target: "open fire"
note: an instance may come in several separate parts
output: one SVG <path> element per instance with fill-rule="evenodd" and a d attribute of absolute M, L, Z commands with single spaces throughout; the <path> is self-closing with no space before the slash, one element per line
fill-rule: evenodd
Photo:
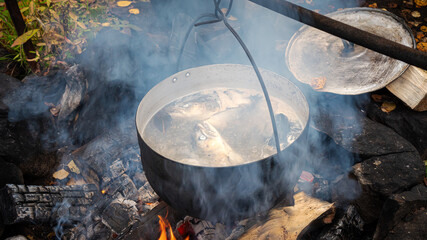
<path fill-rule="evenodd" d="M 141 152 L 135 135 L 135 111 L 137 103 L 154 84 L 175 72 L 171 59 L 176 60 L 177 39 L 182 39 L 191 20 L 178 13 L 167 31 L 159 27 L 157 32 L 124 34 L 117 32 L 100 33 L 101 41 L 92 48 L 106 55 L 99 56 L 90 49 L 81 64 L 55 76 L 18 81 L 5 91 L 17 93 L 14 99 L 3 100 L 3 91 L 0 87 L 0 129 L 4 136 L 0 141 L 0 161 L 6 170 L 12 164 L 18 172 L 9 170 L 0 177 L 12 174 L 21 177 L 0 191 L 0 234 L 5 230 L 5 238 L 21 233 L 35 239 L 134 239 L 182 240 L 197 239 L 244 239 L 246 235 L 254 239 L 291 239 L 298 237 L 325 239 L 382 239 L 387 236 L 411 233 L 414 239 L 423 234 L 427 204 L 427 191 L 423 180 L 425 168 L 421 159 L 426 159 L 426 112 L 414 112 L 388 92 L 380 91 L 371 100 L 369 94 L 354 97 L 313 93 L 313 89 L 321 90 L 330 87 L 330 76 L 314 78 L 311 88 L 305 89 L 310 107 L 310 120 L 306 128 L 309 147 L 302 149 L 297 157 L 308 161 L 293 169 L 298 182 L 296 188 L 289 189 L 294 195 L 295 206 L 276 205 L 273 209 L 256 212 L 256 217 L 228 223 L 212 222 L 171 212 L 171 208 L 154 192 L 145 175 L 151 168 L 141 167 Z M 196 146 L 189 150 L 195 154 L 181 162 L 194 162 L 201 156 L 216 155 L 235 162 L 252 155 L 254 159 L 271 155 L 274 151 L 271 131 L 257 131 L 266 135 L 258 141 L 266 147 L 261 151 L 233 146 L 234 135 L 227 136 L 228 129 L 245 133 L 238 128 L 222 125 L 218 119 L 228 117 L 237 120 L 242 128 L 253 129 L 254 121 L 232 105 L 247 108 L 246 102 L 262 103 L 259 94 L 236 95 L 232 88 L 209 94 L 220 97 L 207 105 L 196 105 L 183 101 L 171 110 L 173 119 L 168 116 L 151 125 L 162 143 L 169 139 L 161 135 L 171 130 L 171 124 L 179 125 L 176 120 L 182 117 L 182 109 L 206 108 L 208 114 L 195 115 L 204 123 L 197 122 L 189 129 L 195 133 L 188 142 Z M 293 26 L 282 18 L 249 5 L 241 8 L 234 8 L 229 23 L 252 23 L 254 16 L 261 16 L 278 26 L 271 25 L 271 33 L 263 23 L 259 29 L 245 30 L 253 48 L 255 42 L 254 55 L 272 56 L 259 61 L 260 65 L 285 76 L 283 52 L 291 33 L 283 33 L 283 26 Z M 195 66 L 220 62 L 241 62 L 236 50 L 234 38 L 231 42 L 224 28 L 216 26 L 211 32 L 201 27 L 190 33 L 188 48 L 193 40 L 200 44 L 194 49 L 185 49 L 182 66 Z M 249 193 L 245 199 L 251 200 L 259 197 L 262 203 L 268 202 L 273 184 L 266 185 L 231 174 L 221 174 L 224 179 L 239 183 L 236 190 Z M 279 127 L 284 128 L 283 147 L 293 142 L 301 129 L 285 117 L 278 114 Z M 237 192 L 226 192 L 222 186 L 213 184 L 196 188 L 217 196 L 223 194 L 231 199 Z M 246 211 L 247 209 L 226 208 L 232 202 L 226 202 L 221 205 L 202 209 L 207 214 Z M 192 72 L 169 82 L 175 86 L 193 77 Z M 289 176 L 280 170 L 278 175 L 262 175 L 263 179 L 276 179 Z M 184 176 L 198 180 L 204 175 L 186 171 Z M 202 205 L 212 197 L 205 195 L 194 197 Z M 266 113 L 255 109 L 253 116 L 267 119 Z M 152 47 L 149 54 L 140 54 L 141 42 L 144 49 Z M 386 112 L 380 106 L 391 103 L 393 108 Z M 204 56 L 224 47 L 225 51 L 216 51 L 213 59 Z M 121 52 L 129 52 L 127 60 L 121 56 Z M 80 69 L 84 66 L 89 68 L 87 75 Z M 221 116 L 209 112 L 218 108 Z M 258 187 L 266 189 L 265 194 L 256 191 Z M 424 14 L 425 8 L 412 8 Z M 303 218 L 290 214 L 293 212 L 308 217 Z M 137 84 L 128 79 L 143 79 Z M 265 171 L 254 171 L 253 177 Z M 175 174 L 174 170 L 160 174 Z M 401 126 L 402 118 L 408 126 Z M 230 107 L 223 109 L 225 101 Z M 182 149 L 178 144 L 173 150 Z M 411 216 L 402 220 L 399 216 Z M 271 36 L 267 41 L 261 37 Z M 3 110 L 3 101 L 7 109 Z"/>

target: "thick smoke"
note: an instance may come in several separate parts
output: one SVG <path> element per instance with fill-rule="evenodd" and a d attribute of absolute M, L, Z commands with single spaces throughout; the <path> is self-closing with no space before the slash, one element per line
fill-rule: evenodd
<path fill-rule="evenodd" d="M 186 33 L 191 24 L 200 14 L 213 13 L 214 6 L 211 0 L 195 1 L 181 1 L 175 0 L 159 1 L 152 0 L 152 7 L 157 20 L 141 18 L 141 22 L 133 23 L 144 30 L 140 32 L 132 32 L 132 36 L 126 37 L 114 30 L 103 30 L 76 62 L 84 71 L 88 81 L 87 98 L 81 108 L 79 117 L 84 123 L 70 130 L 68 124 L 64 124 L 55 129 L 55 134 L 48 134 L 46 138 L 51 143 L 59 139 L 63 145 L 74 144 L 78 146 L 88 142 L 108 129 L 123 129 L 120 123 L 133 121 L 139 100 L 157 83 L 176 72 L 178 55 Z M 297 22 L 243 0 L 236 0 L 233 5 L 229 22 L 241 36 L 247 45 L 259 67 L 267 69 L 280 74 L 295 82 L 305 93 L 312 115 L 318 115 L 330 110 L 347 109 L 345 113 L 336 113 L 351 118 L 360 114 L 356 106 L 359 99 L 342 98 L 349 101 L 328 96 L 321 96 L 296 81 L 287 69 L 285 61 L 285 50 L 290 37 L 303 25 Z M 251 64 L 238 43 L 221 22 L 193 28 L 185 45 L 179 69 L 184 69 L 208 64 L 227 63 Z M 299 154 L 293 156 L 295 161 L 291 164 L 281 163 L 272 167 L 272 183 L 282 184 L 287 182 L 294 183 L 303 169 L 325 176 L 333 176 L 347 172 L 334 173 L 332 167 L 327 165 L 313 164 L 322 152 L 330 155 L 342 169 L 349 169 L 356 160 L 353 156 L 338 148 L 334 142 L 324 134 L 314 131 L 317 125 L 310 121 L 308 127 L 308 139 L 301 146 L 297 146 Z M 234 211 L 251 211 L 266 210 L 280 196 L 273 190 L 275 186 L 265 184 L 265 167 L 246 172 L 241 168 L 229 176 L 230 189 L 215 189 L 215 195 L 224 197 L 224 205 L 228 200 L 233 201 L 233 196 L 229 196 L 230 190 L 240 192 L 235 194 L 258 202 L 255 209 L 234 209 Z M 24 91 L 28 105 L 22 104 L 21 109 L 13 105 L 9 109 L 20 109 L 10 116 L 20 120 L 33 117 L 49 109 L 44 103 L 46 96 L 40 97 L 38 93 Z M 196 174 L 192 183 L 197 190 L 192 199 L 202 205 L 211 201 L 211 189 L 204 189 L 205 183 L 198 183 Z M 213 219 L 226 219 L 228 212 L 213 208 L 201 209 L 205 217 Z M 342 1 L 330 0 L 324 1 L 326 5 L 333 5 L 337 8 L 355 5 L 353 1 Z M 320 121 L 328 121 L 332 129 L 338 128 L 341 123 L 330 117 Z M 292 192 L 293 184 L 281 186 Z M 229 1 L 224 1 L 220 7 L 226 8 Z M 136 137 L 136 130 L 126 133 Z M 362 126 L 356 126 L 354 132 L 360 131 Z M 286 170 L 287 175 L 281 175 L 281 170 Z M 108 143 L 97 142 L 98 147 Z M 60 237 L 61 228 L 56 228 Z M 65 89 L 62 84 L 58 89 Z M 53 98 L 50 102 L 59 101 Z"/>

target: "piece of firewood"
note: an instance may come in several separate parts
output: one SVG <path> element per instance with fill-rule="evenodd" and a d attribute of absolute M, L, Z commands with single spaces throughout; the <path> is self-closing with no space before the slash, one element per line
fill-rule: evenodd
<path fill-rule="evenodd" d="M 319 227 L 321 225 L 331 223 L 335 215 L 335 208 L 333 203 L 326 202 L 309 196 L 302 192 L 300 192 L 294 195 L 295 205 L 293 206 L 277 206 L 270 211 L 267 219 L 260 221 L 248 229 L 246 231 L 239 239 L 243 240 L 262 239 L 272 239 L 295 240 L 309 230 Z"/>
<path fill-rule="evenodd" d="M 423 111 L 427 110 L 427 71 L 413 66 L 410 66 L 400 77 L 385 87 L 406 104 L 413 109 L 417 111 Z"/>

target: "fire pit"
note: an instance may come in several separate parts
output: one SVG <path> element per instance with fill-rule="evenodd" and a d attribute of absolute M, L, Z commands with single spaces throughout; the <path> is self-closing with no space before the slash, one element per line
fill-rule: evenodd
<path fill-rule="evenodd" d="M 262 71 L 267 86 L 270 92 L 281 141 L 281 152 L 279 157 L 275 150 L 272 130 L 268 120 L 267 107 L 262 97 L 255 73 L 251 67 L 240 65 L 211 65 L 186 70 L 167 78 L 151 90 L 140 103 L 136 117 L 136 123 L 144 170 L 150 183 L 161 198 L 173 207 L 190 215 L 205 219 L 226 221 L 249 216 L 272 206 L 276 201 L 285 197 L 292 203 L 293 188 L 297 180 L 299 171 L 295 171 L 296 163 L 303 160 L 297 156 L 303 147 L 305 129 L 309 116 L 308 105 L 303 95 L 295 85 L 283 77 L 268 71 Z M 204 91 L 214 91 L 218 99 L 208 103 L 188 101 L 194 93 L 200 94 Z M 167 134 L 180 124 L 179 129 L 189 127 L 179 136 L 171 136 Z M 191 118 L 188 122 L 180 123 L 176 120 L 185 117 Z M 197 104 L 211 104 L 200 109 L 194 109 Z M 153 138 L 163 134 L 165 137 L 156 142 Z M 168 146 L 167 141 L 168 136 L 172 139 Z M 181 143 L 177 148 L 171 143 Z M 201 98 L 205 100 L 209 98 L 202 94 Z M 169 152 L 174 148 L 179 153 Z M 170 103 L 178 99 L 176 103 Z"/>

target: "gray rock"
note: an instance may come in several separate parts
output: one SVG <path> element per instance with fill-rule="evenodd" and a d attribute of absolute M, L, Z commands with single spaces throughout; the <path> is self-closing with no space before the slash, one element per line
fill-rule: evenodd
<path fill-rule="evenodd" d="M 336 143 L 348 151 L 363 156 L 376 156 L 401 152 L 414 151 L 415 149 L 408 141 L 389 128 L 364 117 L 360 117 L 332 116 L 336 119 L 328 121 L 329 116 L 324 116 L 322 115 L 315 120 L 316 128 L 330 136 Z M 340 125 L 338 127 L 334 125 Z"/>
<path fill-rule="evenodd" d="M 375 240 L 386 239 L 394 240 L 415 239 L 427 239 L 427 230 L 426 226 L 427 220 L 427 186 L 421 184 L 414 187 L 409 191 L 398 194 L 395 194 L 388 198 L 384 205 L 379 219 L 374 237 Z"/>
<path fill-rule="evenodd" d="M 418 153 L 416 151 L 412 152 L 405 152 L 373 157 L 366 160 L 353 166 L 354 172 L 359 182 L 364 186 L 368 186 L 369 189 L 384 196 L 389 196 L 394 193 L 402 192 L 417 184 L 422 182 L 425 173 L 424 169 L 424 165 Z"/>
<path fill-rule="evenodd" d="M 372 102 L 368 106 L 367 111 L 368 117 L 375 121 L 379 122 L 387 126 L 392 129 L 401 136 L 413 144 L 424 160 L 427 156 L 427 111 L 421 112 L 413 111 L 408 107 L 404 105 L 401 101 L 393 97 L 385 95 L 381 95 L 385 98 L 389 97 L 391 99 L 386 99 L 395 102 L 397 106 L 396 109 L 388 113 L 381 111 L 380 103 L 376 103 Z"/>

